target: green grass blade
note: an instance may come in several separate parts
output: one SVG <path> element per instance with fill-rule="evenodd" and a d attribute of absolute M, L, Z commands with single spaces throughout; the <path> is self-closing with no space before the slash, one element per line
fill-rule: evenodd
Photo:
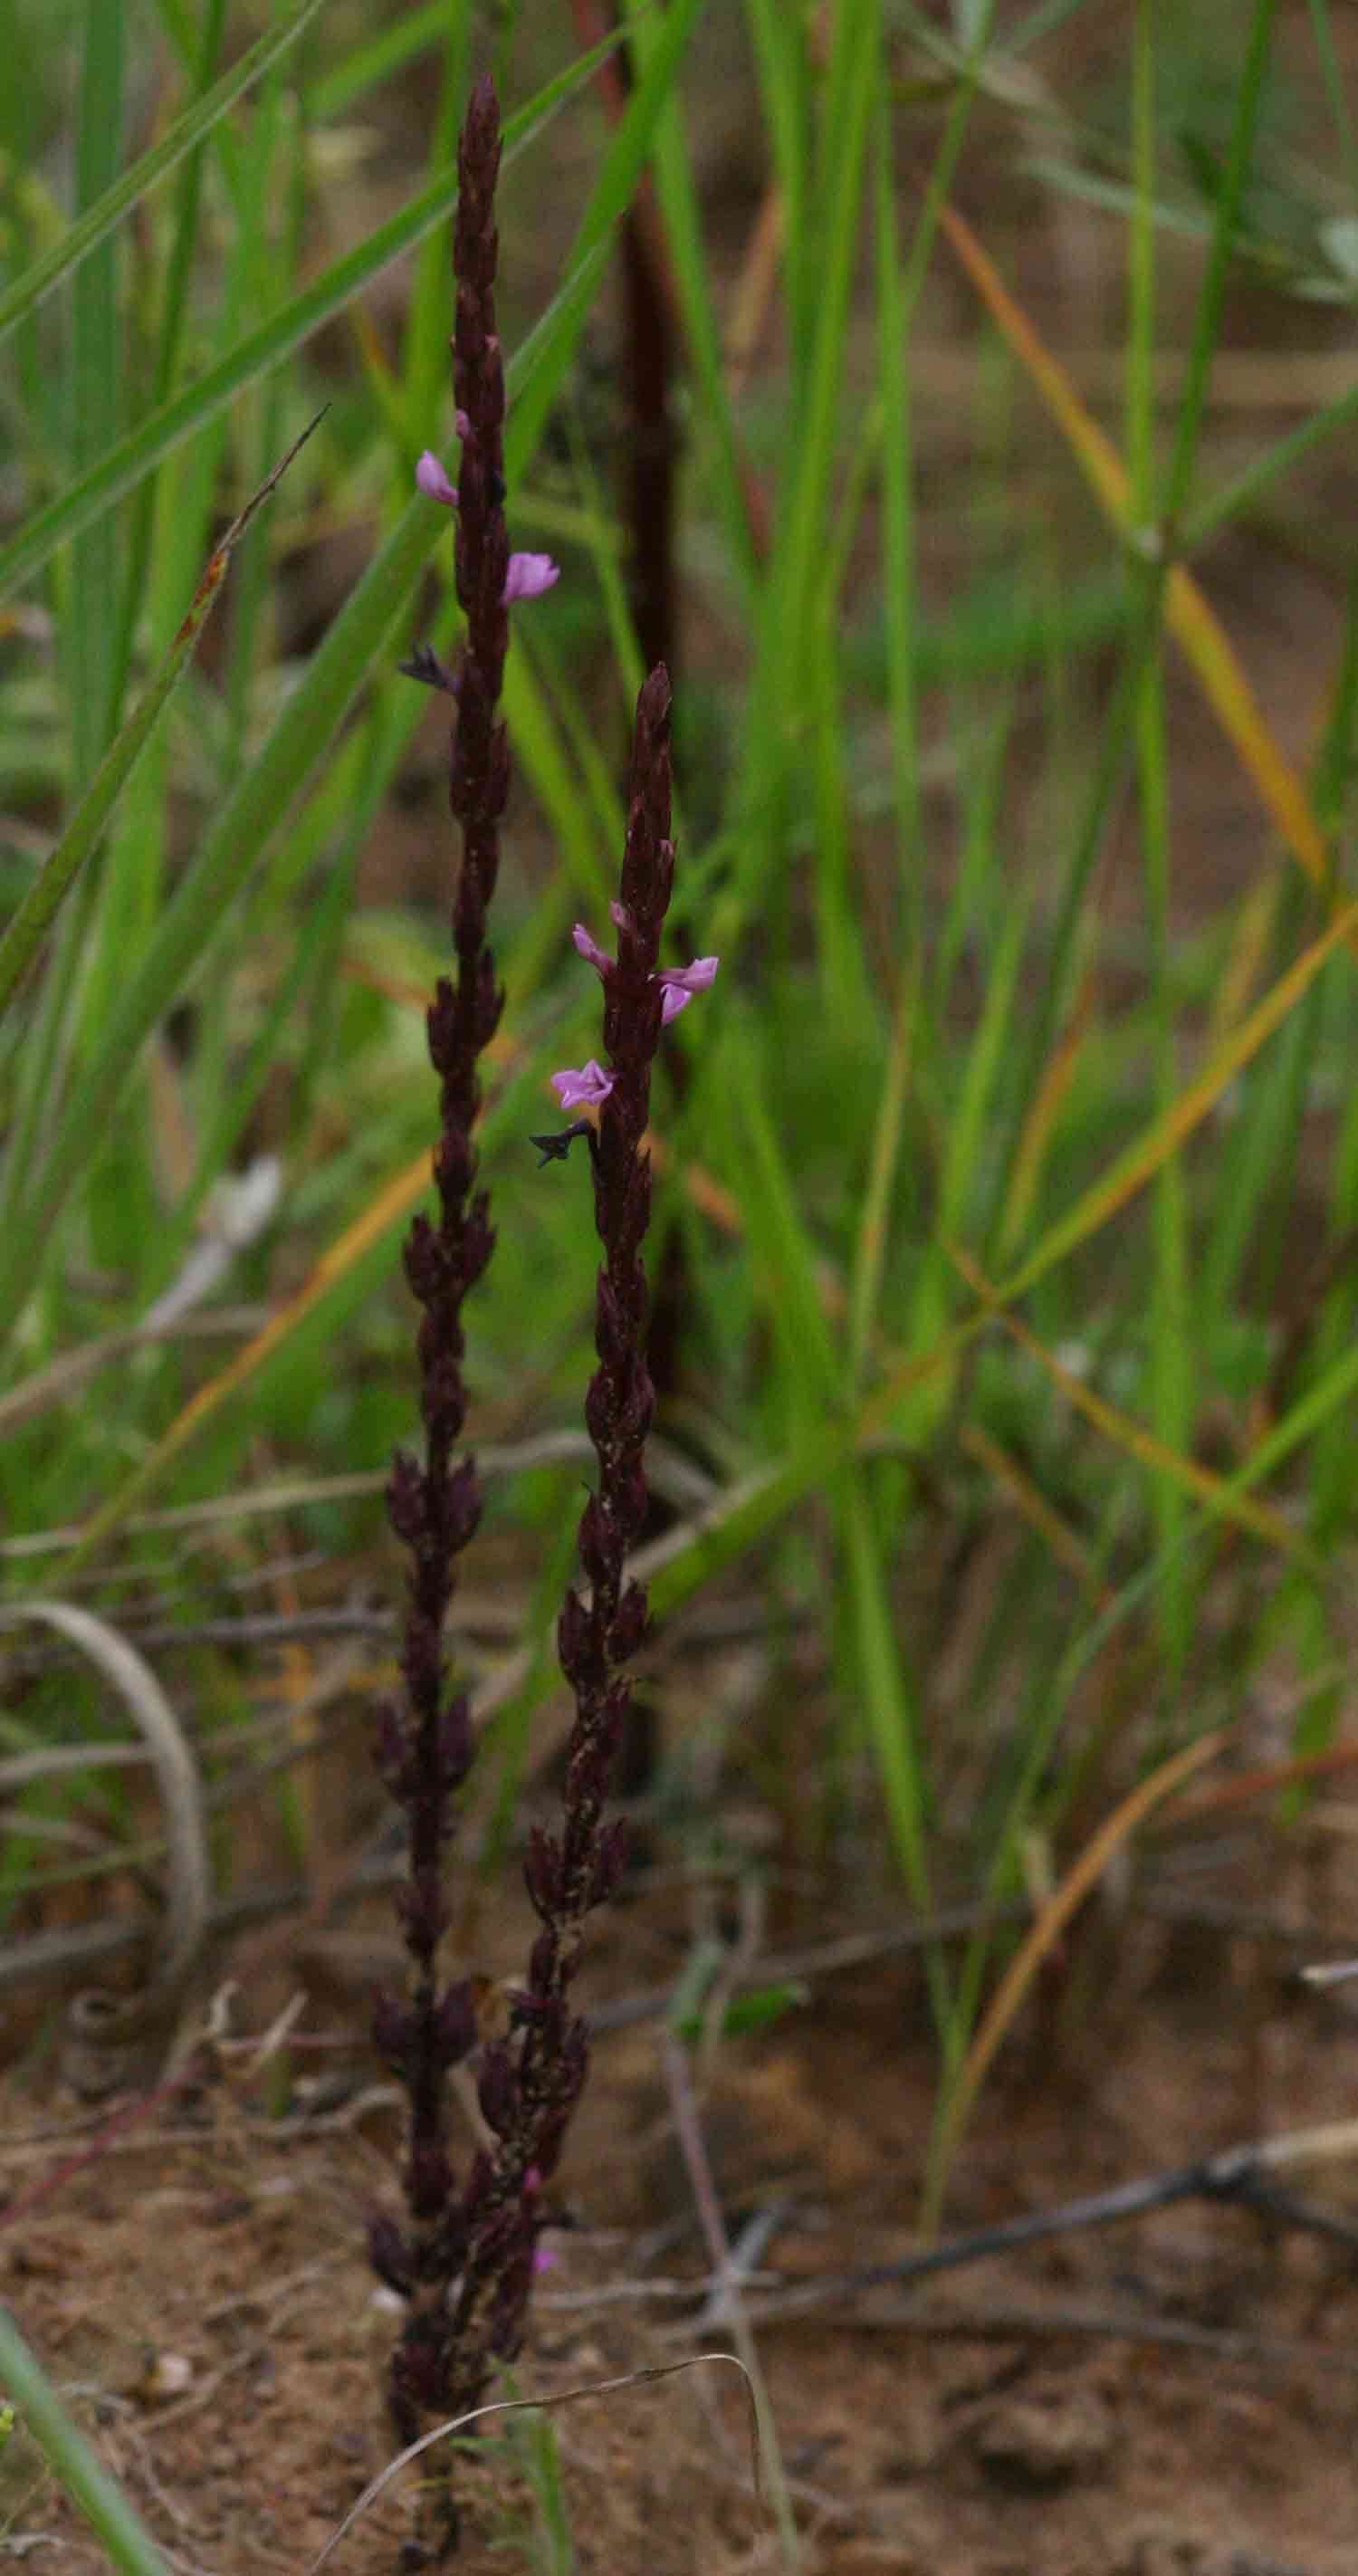
<path fill-rule="evenodd" d="M 917 961 L 920 950 L 920 846 L 917 633 L 918 624 L 911 475 L 912 425 L 907 344 L 908 321 L 898 242 L 895 182 L 889 115 L 883 104 L 877 120 L 875 225 L 878 367 L 883 406 L 882 524 L 884 613 L 893 792 L 899 857 L 903 944 L 908 961 Z"/>
<path fill-rule="evenodd" d="M 908 996 L 903 990 L 894 1015 L 889 1054 L 874 1127 L 867 1183 L 854 1245 L 849 1294 L 848 1374 L 855 1395 L 863 1384 L 880 1301 L 891 1214 L 905 1131 L 905 1110 L 910 1069 L 912 1030 Z"/>
<path fill-rule="evenodd" d="M 773 1347 L 780 1361 L 774 1395 L 784 1424 L 803 1427 L 834 1402 L 839 1379 L 835 1345 L 820 1292 L 813 1241 L 801 1210 L 789 1165 L 767 1107 L 771 1092 L 766 1065 L 753 1039 L 732 1031 L 727 1038 L 730 1058 L 725 1090 L 736 1116 L 736 1153 L 744 1178 L 742 1200 L 751 1261 L 766 1300 Z"/>
<path fill-rule="evenodd" d="M 447 39 L 449 20 L 448 0 L 426 0 L 426 5 L 414 9 L 357 46 L 337 64 L 318 76 L 308 90 L 309 114 L 321 124 L 340 117 L 386 79 L 405 67 L 420 52 L 430 50 Z"/>
<path fill-rule="evenodd" d="M 728 396 L 720 327 L 713 298 L 710 267 L 704 251 L 698 198 L 679 97 L 672 91 L 661 109 L 656 126 L 653 169 L 698 393 L 699 418 L 713 442 L 717 472 L 717 496 L 731 569 L 751 606 L 758 586 L 759 570 L 743 485 L 735 424 Z M 660 31 L 655 12 L 647 0 L 628 0 L 628 22 L 642 62 L 649 61 Z"/>
<path fill-rule="evenodd" d="M 128 493 L 163 458 L 219 414 L 243 388 L 256 382 L 338 312 L 363 286 L 446 217 L 456 197 L 456 168 L 444 171 L 402 209 L 256 329 L 244 335 L 222 359 L 103 454 L 65 493 L 29 518 L 19 535 L 0 551 L 0 598 L 22 584 L 60 547 Z M 573 314 L 582 284 L 598 272 L 579 251 L 576 264 L 534 337 L 535 348 L 544 331 L 562 329 L 563 341 L 553 350 L 560 364 L 547 371 L 544 395 L 527 432 L 512 417 L 507 429 L 507 453 L 513 447 L 515 471 L 522 471 L 569 358 L 574 339 L 561 311 L 565 304 Z M 592 56 L 557 79 L 505 125 L 506 154 L 540 126 L 544 114 L 584 78 Z M 699 0 L 688 0 L 692 16 Z"/>
<path fill-rule="evenodd" d="M 793 702 L 825 545 L 832 473 L 845 392 L 845 343 L 852 276 L 861 225 L 860 211 L 869 121 L 879 67 L 880 30 L 877 0 L 861 0 L 857 8 L 839 11 L 819 169 L 815 329 L 805 409 L 797 424 L 777 601 L 770 600 L 770 615 L 779 644 L 783 678 L 778 702 L 786 708 Z"/>
<path fill-rule="evenodd" d="M 1328 0 L 1308 0 L 1325 94 L 1340 142 L 1349 189 L 1353 197 L 1358 197 L 1358 137 L 1345 95 L 1342 75 L 1335 47 Z"/>
<path fill-rule="evenodd" d="M 898 1639 L 886 1575 L 868 1503 L 862 1466 L 846 1476 L 837 1515 L 843 1557 L 859 1710 L 881 1779 L 889 1829 L 903 1877 L 921 1916 L 927 1920 L 933 1910 L 927 1850 L 928 1794 L 921 1767 L 922 1724 L 915 1688 Z M 952 2022 L 946 1964 L 941 1949 L 931 1942 L 923 1956 L 938 2037 L 945 2041 Z"/>
<path fill-rule="evenodd" d="M 118 996 L 100 1047 L 83 1069 L 66 1104 L 20 1225 L 0 1252 L 0 1316 L 12 1317 L 32 1289 L 46 1243 L 75 1182 L 97 1146 L 109 1114 L 149 1034 L 170 1007 L 189 973 L 220 939 L 232 899 L 328 748 L 332 735 L 388 640 L 429 554 L 431 509 L 419 494 L 408 506 L 333 623 L 262 750 L 219 812 L 156 928 L 151 944 Z"/>
<path fill-rule="evenodd" d="M 663 29 L 610 141 L 608 150 L 573 243 L 567 266 L 568 275 L 583 269 L 627 209 L 654 143 L 656 128 L 677 75 L 682 56 L 705 0 L 672 0 L 664 15 Z M 507 429 L 506 458 L 513 443 L 515 466 L 520 472 L 537 446 L 557 389 L 550 375 L 543 374 L 523 394 Z"/>
<path fill-rule="evenodd" d="M 1155 17 L 1153 0 L 1138 0 L 1133 32 L 1133 166 L 1136 193 L 1129 242 L 1128 456 L 1130 505 L 1135 526 L 1156 523 L 1154 439 L 1155 210 Z M 1178 1088 L 1172 979 L 1169 803 L 1162 662 L 1158 649 L 1147 659 L 1136 716 L 1137 774 L 1149 933 L 1154 1096 L 1158 1113 L 1167 1115 Z M 1149 1322 L 1153 1430 L 1164 1446 L 1182 1454 L 1190 1448 L 1194 1381 L 1201 1365 L 1194 1347 L 1188 1277 L 1187 1213 L 1181 1157 L 1171 1154 L 1156 1177 L 1151 1200 L 1152 1274 Z M 1194 1607 L 1184 1556 L 1176 1544 L 1185 1522 L 1185 1496 L 1172 1476 L 1154 1478 L 1151 1504 L 1168 1571 L 1156 1603 L 1170 1676 L 1181 1673 L 1190 1641 Z"/>
<path fill-rule="evenodd" d="M 444 227 L 425 238 L 417 254 L 402 351 L 401 372 L 408 443 L 415 452 L 438 440 L 434 426 L 443 409 L 443 390 L 448 378 L 448 330 L 455 297 L 451 231 Z M 456 166 L 464 96 L 467 86 L 470 13 L 461 12 L 446 20 L 442 73 L 430 150 L 430 167 Z"/>
<path fill-rule="evenodd" d="M 120 589 L 118 532 L 107 526 L 88 533 L 68 567 L 73 606 L 62 625 L 76 787 L 82 790 L 93 776 L 111 730 L 113 703 L 113 656 Z M 106 242 L 77 276 L 72 303 L 71 363 L 68 381 L 69 451 L 77 470 L 85 462 L 108 421 L 116 422 L 122 408 L 123 373 L 114 246 Z M 79 133 L 77 140 L 77 189 L 82 203 L 102 187 L 107 171 L 117 165 L 123 114 L 124 50 L 122 0 L 87 0 Z"/>
<path fill-rule="evenodd" d="M 1226 523 L 1250 509 L 1307 454 L 1358 419 L 1358 386 L 1322 407 L 1305 422 L 1270 446 L 1252 463 L 1187 516 L 1183 533 L 1183 546 L 1186 553 L 1197 548 Z"/>
<path fill-rule="evenodd" d="M 171 2576 L 168 2564 L 143 2526 L 129 2500 L 103 2466 L 67 2412 L 6 2307 L 0 2306 L 0 2382 L 59 2482 L 97 2534 L 111 2564 L 129 2576 Z"/>
<path fill-rule="evenodd" d="M 446 172 L 276 314 L 244 336 L 218 362 L 109 449 L 55 501 L 32 515 L 18 536 L 0 551 L 0 597 L 27 580 L 55 551 L 133 489 L 169 453 L 202 430 L 245 388 L 255 383 L 343 307 L 373 277 L 445 217 L 456 195 L 456 172 Z"/>
<path fill-rule="evenodd" d="M 1165 519 L 1171 528 L 1177 527 L 1188 502 L 1206 404 L 1212 360 L 1220 334 L 1227 275 L 1262 102 L 1277 0 L 1255 0 L 1250 33 L 1234 91 L 1234 122 L 1220 182 L 1208 262 L 1199 295 L 1185 378 L 1178 397 L 1175 445 L 1165 491 Z"/>
<path fill-rule="evenodd" d="M 417 494 L 334 622 L 255 762 L 219 810 L 140 962 L 120 992 L 101 1041 L 62 1111 L 40 1174 L 0 1256 L 0 1315 L 16 1310 L 32 1290 L 46 1241 L 151 1030 L 169 1008 L 183 981 L 221 935 L 231 901 L 328 748 L 333 733 L 387 639 L 428 557 L 434 509 Z M 569 359 L 605 249 L 594 247 L 508 370 L 511 389 L 561 377 Z M 515 428 L 521 448 L 527 437 L 515 408 L 506 435 L 506 464 L 516 472 Z"/>
<path fill-rule="evenodd" d="M 174 384 L 198 240 L 204 148 L 200 143 L 189 152 L 180 170 L 170 260 L 162 294 L 151 401 L 153 406 L 167 400 Z M 129 533 L 126 587 L 114 666 L 113 704 L 117 713 L 122 711 L 138 620 L 143 606 L 150 567 L 157 485 L 150 481 L 140 490 Z M 206 93 L 221 44 L 227 0 L 206 0 L 195 72 L 200 96 Z"/>
<path fill-rule="evenodd" d="M 1012 1303 L 1027 1293 L 1136 1194 L 1205 1117 L 1235 1077 L 1290 1015 L 1336 950 L 1358 927 L 1357 899 L 1333 915 L 1327 929 L 1306 948 L 1243 1021 L 1229 1033 L 1206 1068 L 1176 1098 L 1167 1114 L 1153 1120 L 1133 1145 L 1115 1159 L 1067 1212 L 1047 1229 L 1024 1263 L 997 1291 L 1000 1302 Z"/>
<path fill-rule="evenodd" d="M 746 13 L 759 76 L 777 180 L 783 203 L 784 287 L 796 384 L 799 391 L 809 373 L 814 303 L 813 227 L 808 214 L 811 195 L 811 70 L 806 27 L 801 13 L 777 0 L 746 0 Z"/>
<path fill-rule="evenodd" d="M 130 717 L 117 734 L 86 793 L 0 939 L 0 1014 L 4 1011 L 48 933 L 70 889 L 100 841 L 106 823 L 193 652 L 200 628 L 216 594 L 216 584 L 199 617 L 191 612 Z"/>
<path fill-rule="evenodd" d="M 65 234 L 0 296 L 0 339 L 28 317 L 54 286 L 75 269 L 181 158 L 198 144 L 241 96 L 298 37 L 323 0 L 297 0 L 293 10 L 263 36 L 203 95 L 175 119 L 158 142 L 117 179 L 103 189 Z M 119 15 L 111 0 L 97 0 L 97 12 L 108 23 Z"/>

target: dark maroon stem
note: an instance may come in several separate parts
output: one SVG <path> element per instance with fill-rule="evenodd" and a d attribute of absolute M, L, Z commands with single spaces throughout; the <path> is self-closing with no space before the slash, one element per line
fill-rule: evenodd
<path fill-rule="evenodd" d="M 385 1996 L 378 2006 L 375 2037 L 408 2093 L 407 2226 L 379 2218 L 370 2233 L 376 2267 L 408 2298 L 408 2314 L 390 2374 L 393 2410 L 401 2435 L 412 2439 L 422 2414 L 445 2408 L 451 2375 L 450 2288 L 461 2267 L 465 2240 L 447 2143 L 447 2074 L 476 2041 L 471 1991 L 464 1982 L 439 1988 L 439 1948 L 448 1923 L 442 1856 L 473 1749 L 467 1697 L 449 1684 L 443 1648 L 458 1562 L 480 1519 L 481 1495 L 474 1459 L 456 1457 L 467 1409 L 462 1306 L 494 1249 L 486 1193 L 475 1188 L 480 1055 L 494 1034 L 503 1005 L 485 929 L 497 876 L 508 759 L 498 707 L 508 636 L 504 591 L 509 550 L 503 503 L 504 385 L 493 303 L 497 248 L 493 202 L 500 155 L 499 113 L 488 77 L 474 90 L 461 136 L 454 251 L 458 279 L 453 374 L 463 430 L 455 580 L 468 631 L 457 674 L 449 802 L 462 834 L 462 858 L 451 919 L 456 976 L 439 980 L 427 1021 L 430 1058 L 439 1079 L 439 1133 L 432 1161 L 438 1213 L 412 1223 L 405 1251 L 405 1275 L 423 1312 L 417 1340 L 425 1462 L 398 1455 L 387 1490 L 391 1523 L 411 1558 L 400 1666 L 403 1696 L 381 1714 L 378 1765 L 408 1821 L 409 1877 L 398 1901 L 412 1971 L 408 1997 Z"/>
<path fill-rule="evenodd" d="M 646 1360 L 647 1292 L 641 1252 L 650 1212 L 650 1162 L 643 1145 L 664 998 L 656 971 L 675 864 L 670 827 L 669 683 L 659 666 L 639 694 L 616 959 L 605 966 L 604 1039 L 613 1080 L 591 1150 L 596 1225 L 604 1253 L 596 1288 L 596 1368 L 586 1396 L 586 1421 L 597 1457 L 597 1481 L 579 1524 L 579 1554 L 589 1591 L 569 1588 L 559 1623 L 559 1655 L 577 1707 L 568 1747 L 562 1828 L 533 1832 L 525 1877 L 539 1923 L 526 1986 L 513 2000 L 509 2037 L 485 2051 L 479 2101 L 496 2145 L 475 2159 L 464 2202 L 465 2266 L 454 2318 L 458 2407 L 475 2403 L 494 2358 L 512 2358 L 522 2338 L 541 2216 L 537 2195 L 556 2164 L 588 2067 L 584 2023 L 568 2006 L 586 1916 L 614 1891 L 625 1862 L 625 1831 L 603 1815 L 631 1691 L 624 1669 L 642 1640 L 648 1618 L 645 1590 L 625 1572 L 648 1507 L 643 1454 L 655 1400 Z"/>
<path fill-rule="evenodd" d="M 474 1459 L 458 1455 L 467 1410 L 462 1304 L 489 1262 L 494 1242 L 473 1139 L 482 1100 L 479 1063 L 503 1008 L 485 928 L 498 870 L 508 760 L 499 703 L 508 638 L 503 463 L 504 384 L 494 308 L 499 121 L 494 89 L 487 79 L 474 90 L 460 142 L 454 376 L 462 439 L 455 576 L 468 633 L 452 672 L 421 651 L 408 667 L 455 701 L 449 801 L 463 840 L 452 918 L 455 975 L 440 979 L 428 1017 L 429 1052 L 439 1081 L 439 1132 L 432 1163 L 437 1213 L 413 1221 L 404 1255 L 407 1278 L 422 1311 L 417 1345 L 425 1459 L 397 1456 L 387 1492 L 392 1525 L 410 1557 L 399 1698 L 381 1713 L 378 1764 L 408 1823 L 409 1877 L 398 1902 L 411 1971 L 408 1994 L 383 1996 L 374 2019 L 377 2044 L 408 2094 L 405 2222 L 379 2216 L 369 2232 L 374 2265 L 407 2303 L 389 2380 L 394 2421 L 406 2441 L 430 2418 L 474 2407 L 497 2360 L 512 2357 L 522 2338 L 542 2217 L 541 2189 L 556 2163 L 587 2069 L 584 2023 L 568 2006 L 586 1915 L 614 1889 L 625 1860 L 622 1831 L 603 1816 L 629 1698 L 624 1669 L 646 1629 L 646 1594 L 625 1571 L 647 1509 L 643 1451 L 655 1400 L 646 1362 L 647 1289 L 640 1253 L 650 1213 L 650 1168 L 642 1143 L 665 998 L 658 976 L 661 935 L 672 883 L 668 675 L 657 667 L 639 695 L 616 959 L 604 962 L 605 1040 L 613 1082 L 590 1142 L 596 1223 L 603 1249 L 596 1304 L 597 1365 L 585 1404 L 599 1472 L 578 1535 L 587 1591 L 569 1590 L 558 1629 L 561 1660 L 576 1697 L 561 1832 L 534 1834 L 525 1877 L 541 1925 L 505 2039 L 482 2051 L 477 2092 L 490 2139 L 458 2189 L 447 2142 L 448 2072 L 477 2047 L 470 1982 L 440 1983 L 440 1949 L 449 1921 L 442 1860 L 473 1749 L 468 1699 L 447 1676 L 444 1644 L 459 1557 L 475 1533 L 482 1500 Z M 456 2536 L 455 2502 L 444 2484 L 445 2535 Z M 546 1156 L 563 1153 L 581 1121 L 562 1139 L 541 1140 Z"/>

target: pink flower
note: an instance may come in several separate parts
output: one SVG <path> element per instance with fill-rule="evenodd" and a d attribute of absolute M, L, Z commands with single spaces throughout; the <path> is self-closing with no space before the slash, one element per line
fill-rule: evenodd
<path fill-rule="evenodd" d="M 663 989 L 662 1026 L 667 1026 L 683 1011 L 694 994 L 708 989 L 714 981 L 720 960 L 714 955 L 700 958 L 686 968 L 660 969 L 655 978 Z M 615 961 L 596 944 L 584 924 L 576 923 L 572 935 L 577 952 L 606 980 Z M 610 908 L 616 923 L 619 919 L 620 907 L 615 903 Z"/>
<path fill-rule="evenodd" d="M 560 576 L 560 567 L 546 554 L 519 552 L 510 554 L 502 597 L 505 604 L 540 595 L 555 585 Z M 426 448 L 418 459 L 415 478 L 419 490 L 433 500 L 451 509 L 458 508 L 459 494 L 436 455 Z M 471 431 L 465 414 L 459 412 L 456 417 L 457 431 L 465 440 Z"/>
<path fill-rule="evenodd" d="M 584 925 L 577 922 L 572 931 L 573 942 L 579 954 L 604 978 L 614 962 L 606 953 L 599 948 Z"/>
<path fill-rule="evenodd" d="M 439 459 L 429 450 L 424 450 L 418 461 L 416 471 L 417 486 L 426 496 L 452 509 L 458 506 L 458 495 Z"/>
<path fill-rule="evenodd" d="M 613 1077 L 604 1070 L 595 1059 L 591 1059 L 579 1070 L 565 1069 L 552 1075 L 551 1082 L 563 1111 L 583 1105 L 599 1105 L 613 1089 Z"/>
<path fill-rule="evenodd" d="M 719 957 L 712 955 L 697 959 L 685 968 L 659 970 L 657 980 L 665 991 L 662 1009 L 662 1026 L 666 1026 L 684 1010 L 692 996 L 709 988 L 715 979 L 719 964 Z"/>
<path fill-rule="evenodd" d="M 549 555 L 539 553 L 519 552 L 510 554 L 503 596 L 506 605 L 517 599 L 539 596 L 556 584 L 560 576 L 560 568 Z"/>

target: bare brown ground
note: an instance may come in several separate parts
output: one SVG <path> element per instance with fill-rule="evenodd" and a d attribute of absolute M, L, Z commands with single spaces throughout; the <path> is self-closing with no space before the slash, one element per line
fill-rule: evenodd
<path fill-rule="evenodd" d="M 1312 2231 L 1234 2208 L 1194 2202 L 970 2266 L 910 2291 L 885 2285 L 758 2328 L 758 2345 L 811 2572 L 910 2570 L 931 2576 L 1337 2576 L 1358 2566 L 1358 2292 L 1351 2250 Z M 313 1991 L 288 2048 L 260 2073 L 233 2055 L 200 2091 L 163 2101 L 121 2131 L 41 2088 L 8 2097 L 0 2290 L 178 2569 L 302 2573 L 390 2453 L 380 2377 L 393 2326 L 361 2253 L 362 2214 L 391 2187 L 394 2126 L 361 2026 Z M 1091 1919 L 1056 1988 L 1002 2061 L 954 2174 L 946 2228 L 959 2233 L 1182 2163 L 1237 2141 L 1348 2117 L 1357 2091 L 1351 2025 L 1289 1974 L 1307 1942 L 1152 1925 L 1139 1903 L 1116 1929 Z M 778 2290 L 910 2253 L 932 2078 L 915 1964 L 884 1962 L 814 1983 L 810 2003 L 769 2035 L 726 2045 L 701 2103 L 704 2134 L 731 2232 L 772 2199 L 783 2211 L 747 2300 L 757 2312 Z M 599 2039 L 590 2096 L 557 2195 L 563 2219 L 518 2386 L 539 2395 L 728 2343 L 672 2291 L 705 2270 L 652 2022 Z M 750 2493 L 747 2414 L 735 2372 L 709 2368 L 573 2405 L 556 2416 L 579 2566 L 617 2576 L 777 2565 L 778 2540 Z M 36 2566 L 84 2576 L 104 2560 L 21 2438 L 0 2466 L 5 2538 Z M 467 2472 L 466 2576 L 530 2560 L 527 2493 L 515 2462 L 498 2449 Z M 394 2568 L 416 2521 L 414 2471 L 347 2536 L 333 2563 L 358 2575 Z M 622 1992 L 648 1948 L 645 1892 L 596 1952 L 592 1986 Z M 1285 2177 L 1308 2204 L 1342 2214 L 1352 2189 L 1336 2166 Z M 298 1983 L 296 1961 L 278 1944 L 267 1976 L 242 1953 L 257 2001 Z M 1268 1849 L 1252 1847 L 1234 1896 L 1247 1899 Z M 1098 2009 L 1072 2005 L 1093 1970 Z"/>

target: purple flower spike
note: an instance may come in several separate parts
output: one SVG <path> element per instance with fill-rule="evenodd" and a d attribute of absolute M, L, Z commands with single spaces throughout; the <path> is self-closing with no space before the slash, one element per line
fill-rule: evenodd
<path fill-rule="evenodd" d="M 657 979 L 663 989 L 662 1026 L 667 1026 L 686 1008 L 689 1001 L 695 994 L 709 989 L 718 971 L 719 959 L 713 955 L 696 959 L 688 968 L 660 969 Z"/>
<path fill-rule="evenodd" d="M 519 599 L 538 596 L 554 586 L 560 576 L 560 567 L 546 554 L 517 552 L 510 555 L 503 595 L 505 605 Z"/>
<path fill-rule="evenodd" d="M 568 1110 L 581 1105 L 598 1105 L 608 1097 L 613 1088 L 613 1077 L 604 1070 L 596 1060 L 591 1059 L 580 1070 L 564 1069 L 551 1076 L 552 1086 L 557 1093 L 561 1109 Z"/>
<path fill-rule="evenodd" d="M 432 451 L 425 449 L 418 460 L 415 478 L 419 489 L 428 497 L 450 508 L 456 508 L 458 504 L 458 492 L 449 479 L 440 461 Z"/>

